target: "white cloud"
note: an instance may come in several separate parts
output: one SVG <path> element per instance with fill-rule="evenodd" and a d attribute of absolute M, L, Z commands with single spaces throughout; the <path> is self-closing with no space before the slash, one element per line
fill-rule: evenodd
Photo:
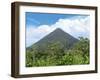
<path fill-rule="evenodd" d="M 26 46 L 29 46 L 36 42 L 48 34 L 54 30 L 54 28 L 51 28 L 47 25 L 42 25 L 38 27 L 28 26 L 30 27 L 26 28 Z"/>
<path fill-rule="evenodd" d="M 51 32 L 57 28 L 61 28 L 62 29 L 66 32 L 77 38 L 80 36 L 87 37 L 89 37 L 89 32 L 90 24 L 89 26 L 90 23 L 89 16 L 84 18 L 82 17 L 81 17 L 67 18 L 69 19 L 65 18 L 67 19 L 60 19 L 55 23 L 51 25 L 41 25 L 36 27 L 32 26 L 28 26 L 26 29 L 26 46 L 29 46 L 36 42 Z"/>

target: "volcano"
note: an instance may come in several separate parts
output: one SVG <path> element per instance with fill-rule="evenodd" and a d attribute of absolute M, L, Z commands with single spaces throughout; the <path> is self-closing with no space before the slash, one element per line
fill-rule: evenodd
<path fill-rule="evenodd" d="M 64 48 L 68 49 L 72 47 L 73 47 L 74 44 L 79 41 L 79 40 L 74 37 L 71 35 L 62 30 L 63 29 L 58 28 L 56 29 L 52 32 L 41 39 L 37 42 L 32 45 L 32 46 L 28 47 L 29 50 L 31 47 L 31 50 L 33 46 L 36 46 L 37 46 L 39 50 L 44 49 L 51 43 L 53 43 L 60 42 L 64 47 Z"/>

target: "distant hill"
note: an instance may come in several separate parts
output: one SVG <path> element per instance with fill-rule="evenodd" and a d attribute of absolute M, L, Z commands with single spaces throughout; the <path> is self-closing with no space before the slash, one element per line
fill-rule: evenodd
<path fill-rule="evenodd" d="M 51 43 L 60 42 L 64 47 L 65 48 L 69 49 L 70 48 L 74 45 L 74 43 L 78 42 L 79 40 L 75 38 L 69 34 L 63 31 L 62 29 L 58 28 L 56 29 L 52 32 L 46 36 L 44 37 L 40 40 L 31 46 L 26 49 L 32 49 L 33 46 L 36 46 L 40 49 L 38 50 L 44 49 Z"/>

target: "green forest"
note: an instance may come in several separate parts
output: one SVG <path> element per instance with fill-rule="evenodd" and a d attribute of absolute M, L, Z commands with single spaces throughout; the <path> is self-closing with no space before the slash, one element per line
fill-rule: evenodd
<path fill-rule="evenodd" d="M 85 64 L 89 64 L 89 39 L 87 38 L 80 37 L 78 42 L 74 44 L 71 48 L 67 49 L 69 48 L 64 48 L 64 46 L 58 41 L 54 42 L 56 43 L 51 43 L 47 45 L 47 47 L 43 50 L 39 50 L 35 45 L 31 47 L 33 48 L 29 49 L 26 49 L 26 67 L 34 67 L 38 66 L 36 67 L 45 66 L 53 66 L 68 65 L 78 65 Z"/>

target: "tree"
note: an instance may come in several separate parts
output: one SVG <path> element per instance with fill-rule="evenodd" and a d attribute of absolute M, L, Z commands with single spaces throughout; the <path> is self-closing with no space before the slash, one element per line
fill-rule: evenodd
<path fill-rule="evenodd" d="M 62 58 L 60 62 L 59 60 L 59 65 L 68 65 L 81 64 L 89 64 L 89 40 L 90 39 L 86 38 L 81 37 L 79 41 L 80 42 L 78 42 L 75 44 L 74 45 L 71 49 L 67 50 L 64 51 L 64 55 L 65 54 Z"/>
<path fill-rule="evenodd" d="M 80 54 L 83 58 L 83 64 L 88 64 L 89 62 L 89 39 L 87 38 L 80 37 L 80 41 L 73 46 L 73 50 L 77 50 L 78 51 L 77 54 Z M 81 53 L 78 53 L 79 52 Z"/>
<path fill-rule="evenodd" d="M 35 46 L 30 50 L 26 50 L 26 66 L 28 67 L 32 67 L 36 62 L 36 57 L 37 59 L 36 55 L 38 52 L 36 46 Z"/>
<path fill-rule="evenodd" d="M 26 50 L 26 65 L 27 67 L 38 66 L 50 66 L 65 65 L 72 65 L 85 64 L 89 64 L 89 39 L 87 38 L 80 37 L 79 41 L 73 45 L 73 47 L 65 49 L 64 46 L 65 45 L 62 45 L 59 41 L 54 43 L 53 42 L 49 43 L 45 49 L 41 50 L 38 49 L 37 46 L 34 46 L 30 49 Z M 67 42 L 66 43 L 67 45 Z"/>

